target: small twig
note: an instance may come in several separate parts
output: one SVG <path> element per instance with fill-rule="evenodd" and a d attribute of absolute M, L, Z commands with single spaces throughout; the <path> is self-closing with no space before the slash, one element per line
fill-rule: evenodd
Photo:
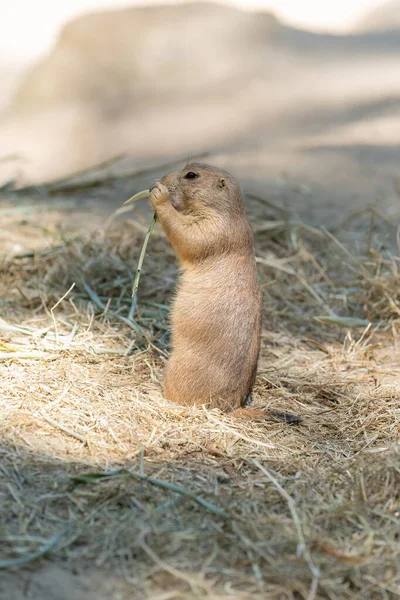
<path fill-rule="evenodd" d="M 271 482 L 276 488 L 282 497 L 286 500 L 296 528 L 298 540 L 298 550 L 299 556 L 303 555 L 314 579 L 316 577 L 318 585 L 318 579 L 320 576 L 320 571 L 314 564 L 306 544 L 299 517 L 297 513 L 295 503 L 291 497 L 283 487 L 279 483 L 273 475 L 268 472 L 256 459 L 251 459 L 251 461 Z M 309 595 L 309 598 L 314 597 Z M 312 587 L 314 586 L 314 581 Z"/>
<path fill-rule="evenodd" d="M 307 600 L 315 600 L 319 582 L 319 576 L 314 576 L 312 580 L 311 584 L 307 598 Z"/>
<path fill-rule="evenodd" d="M 42 336 L 50 330 L 48 328 L 42 329 L 34 329 L 26 326 L 14 325 L 9 324 L 2 320 L 0 320 L 0 329 L 7 332 L 30 336 L 34 337 L 35 336 Z"/>
<path fill-rule="evenodd" d="M 36 552 L 27 555 L 22 557 L 12 559 L 0 560 L 0 569 L 7 569 L 24 565 L 33 561 L 38 558 L 43 556 L 52 550 L 59 542 L 69 527 L 66 527 L 45 544 Z"/>
<path fill-rule="evenodd" d="M 100 299 L 96 292 L 86 283 L 84 279 L 82 279 L 82 284 L 90 298 L 96 306 L 102 310 L 103 312 L 106 308 L 106 304 L 103 303 Z"/>
<path fill-rule="evenodd" d="M 176 484 L 161 480 L 125 469 L 120 469 L 107 473 L 89 473 L 76 476 L 71 479 L 78 483 L 83 483 L 96 482 L 100 480 L 113 478 L 120 476 L 125 476 L 130 477 L 139 481 L 147 482 L 156 487 L 163 488 L 190 499 L 210 512 L 224 519 L 229 519 L 230 515 L 224 510 L 203 499 L 203 498 L 195 494 Z"/>
<path fill-rule="evenodd" d="M 352 260 L 354 260 L 354 257 L 344 245 L 329 231 L 323 226 L 321 226 L 321 229 L 326 236 L 343 252 L 346 256 Z"/>
<path fill-rule="evenodd" d="M 265 586 L 261 570 L 259 565 L 256 561 L 254 555 L 254 554 L 251 549 L 247 550 L 247 555 L 251 564 L 252 569 L 259 588 L 259 591 L 263 594 Z"/>
<path fill-rule="evenodd" d="M 107 229 L 113 220 L 118 216 L 125 213 L 133 211 L 131 210 L 133 209 L 129 206 L 122 206 L 111 214 L 106 220 L 104 225 L 104 229 Z"/>
<path fill-rule="evenodd" d="M 87 351 L 91 354 L 98 355 L 111 355 L 126 356 L 127 354 L 127 350 L 129 350 L 130 346 L 127 348 L 98 348 L 93 346 L 89 346 Z"/>
<path fill-rule="evenodd" d="M 277 445 L 270 443 L 264 442 L 248 437 L 241 433 L 227 426 L 221 421 L 214 417 L 210 411 L 208 411 L 203 405 L 203 409 L 206 414 L 208 419 L 217 424 L 219 428 L 224 430 L 232 434 L 238 438 L 244 441 L 248 442 L 252 445 L 255 445 L 270 449 L 275 449 Z"/>
<path fill-rule="evenodd" d="M 134 321 L 128 318 L 118 314 L 114 312 L 109 312 L 110 315 L 119 320 L 125 323 L 146 339 L 148 338 L 144 333 L 141 327 Z M 90 298 L 97 307 L 105 312 L 106 306 L 100 299 L 94 290 L 82 279 L 82 284 Z"/>
<path fill-rule="evenodd" d="M 132 298 L 130 308 L 128 315 L 128 319 L 133 320 L 136 309 L 137 301 L 137 293 L 135 293 Z"/>
<path fill-rule="evenodd" d="M 349 329 L 355 327 L 367 327 L 372 324 L 368 320 L 362 319 L 355 317 L 342 317 L 335 315 L 325 315 L 317 316 L 313 317 L 313 319 L 323 324 L 328 325 L 336 325 L 343 328 Z"/>
<path fill-rule="evenodd" d="M 55 333 L 56 343 L 57 344 L 59 343 L 59 339 L 57 323 L 54 313 L 55 308 L 61 303 L 75 286 L 75 281 L 70 287 L 69 289 L 57 302 L 50 310 L 51 317 L 53 321 Z"/>
<path fill-rule="evenodd" d="M 143 475 L 133 472 L 128 472 L 132 477 L 138 480 L 147 482 L 157 487 L 164 488 L 190 499 L 210 512 L 211 512 L 224 519 L 229 519 L 230 515 L 224 510 L 203 499 L 203 498 L 193 493 L 188 491 L 184 488 L 175 484 L 154 478 L 150 476 Z"/>
<path fill-rule="evenodd" d="M 115 211 L 109 216 L 104 225 L 104 229 L 106 229 L 116 216 L 132 211 L 130 204 L 146 197 L 150 196 L 150 190 L 145 190 L 138 193 L 133 196 L 124 202 L 122 206 Z"/>
<path fill-rule="evenodd" d="M 75 281 L 70 287 L 66 293 L 62 296 L 50 310 L 52 313 L 59 305 L 68 295 L 74 288 L 75 286 Z"/>
<path fill-rule="evenodd" d="M 133 203 L 139 200 L 150 196 L 151 194 L 150 190 L 146 189 L 138 193 L 131 197 L 123 203 L 123 207 L 124 207 Z"/>
<path fill-rule="evenodd" d="M 154 212 L 152 220 L 147 233 L 146 234 L 140 254 L 139 258 L 138 265 L 132 289 L 132 297 L 134 297 L 137 292 L 139 284 L 143 262 L 147 247 L 149 239 L 154 227 L 157 220 L 157 216 Z"/>
<path fill-rule="evenodd" d="M 256 256 L 256 262 L 291 275 L 296 275 L 295 271 L 289 266 L 287 266 L 283 263 L 287 263 L 290 259 L 280 259 L 273 257 L 265 258 Z"/>
<path fill-rule="evenodd" d="M 312 285 L 308 284 L 308 282 L 302 277 L 296 273 L 296 277 L 301 284 L 317 302 L 320 306 L 324 307 L 327 312 L 334 318 L 335 314 L 329 306 L 325 302 L 316 291 Z"/>
<path fill-rule="evenodd" d="M 42 411 L 38 411 L 44 420 L 53 426 L 59 429 L 65 433 L 87 445 L 88 445 L 88 442 L 86 438 L 62 425 L 47 415 Z"/>

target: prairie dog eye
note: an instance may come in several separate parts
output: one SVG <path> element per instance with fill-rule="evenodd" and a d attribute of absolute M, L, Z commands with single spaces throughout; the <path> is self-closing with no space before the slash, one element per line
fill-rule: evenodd
<path fill-rule="evenodd" d="M 190 171 L 183 177 L 186 179 L 194 179 L 198 177 L 198 174 L 192 171 Z"/>

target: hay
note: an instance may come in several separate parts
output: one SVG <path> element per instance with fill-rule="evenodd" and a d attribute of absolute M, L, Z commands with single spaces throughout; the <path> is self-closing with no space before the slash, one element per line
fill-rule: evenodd
<path fill-rule="evenodd" d="M 122 598 L 249 599 L 385 599 L 400 596 L 399 542 L 400 488 L 399 426 L 400 422 L 398 329 L 400 317 L 399 259 L 395 250 L 396 228 L 376 217 L 372 232 L 361 214 L 340 234 L 295 222 L 255 198 L 247 201 L 254 224 L 260 279 L 264 294 L 264 326 L 259 370 L 253 406 L 297 414 L 304 420 L 293 427 L 273 420 L 241 422 L 219 412 L 173 405 L 162 398 L 160 381 L 168 350 L 168 306 L 176 279 L 176 259 L 157 226 L 150 240 L 134 320 L 130 292 L 144 234 L 130 220 L 81 237 L 65 230 L 54 236 L 54 245 L 41 243 L 42 228 L 29 248 L 19 236 L 18 216 L 9 222 L 8 232 L 23 249 L 2 258 L 0 285 L 0 355 L 2 444 L 0 466 L 0 566 L 22 563 L 39 568 L 44 559 L 67 569 L 101 570 L 106 578 L 111 572 L 123 583 Z M 46 215 L 31 213 L 31 223 L 45 226 Z"/>

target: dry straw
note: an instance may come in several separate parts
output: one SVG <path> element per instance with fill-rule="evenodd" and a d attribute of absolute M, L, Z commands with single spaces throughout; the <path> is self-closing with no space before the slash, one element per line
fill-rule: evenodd
<path fill-rule="evenodd" d="M 128 317 L 133 320 L 135 312 L 137 299 L 137 294 L 143 263 L 147 248 L 148 242 L 154 227 L 157 220 L 157 216 L 154 212 L 151 223 L 145 237 L 139 257 L 138 265 L 135 276 L 132 288 L 132 296 L 133 300 Z M 125 213 L 126 209 L 130 210 L 130 205 L 139 200 L 150 196 L 150 190 L 145 190 L 134 195 L 123 203 L 123 207 L 114 212 L 109 218 L 106 223 L 107 227 L 111 222 L 115 216 Z"/>
<path fill-rule="evenodd" d="M 254 228 L 260 280 L 264 295 L 264 330 L 253 406 L 301 415 L 303 422 L 292 426 L 273 420 L 241 422 L 219 412 L 179 406 L 166 402 L 161 395 L 162 373 L 168 353 L 168 307 L 177 276 L 176 260 L 163 235 L 155 228 L 138 291 L 139 302 L 133 312 L 131 291 L 144 234 L 131 219 L 110 223 L 108 229 L 78 235 L 60 206 L 50 213 L 30 211 L 26 226 L 14 210 L 4 223 L 12 245 L 0 263 L 0 410 L 2 441 L 0 463 L 0 568 L 61 566 L 65 578 L 75 581 L 73 572 L 83 568 L 87 582 L 96 576 L 96 591 L 107 588 L 109 596 L 150 598 L 234 600 L 326 600 L 386 600 L 400 596 L 399 545 L 400 431 L 400 359 L 398 330 L 400 319 L 400 279 L 395 226 L 367 212 L 357 216 L 338 232 L 291 220 L 291 215 L 259 197 L 245 200 Z"/>

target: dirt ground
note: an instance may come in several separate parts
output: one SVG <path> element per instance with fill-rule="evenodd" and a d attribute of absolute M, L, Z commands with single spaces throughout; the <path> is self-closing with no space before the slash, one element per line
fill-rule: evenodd
<path fill-rule="evenodd" d="M 93 185 L 98 175 L 88 174 L 91 185 L 62 191 L 44 189 L 5 196 L 2 205 L 3 257 L 1 271 L 1 413 L 2 417 L 1 506 L 2 560 L 25 558 L 28 564 L 0 571 L 0 598 L 40 600 L 158 598 L 393 598 L 399 595 L 399 382 L 399 282 L 395 219 L 389 220 L 374 206 L 336 229 L 317 217 L 307 222 L 310 196 L 302 180 L 291 179 L 265 193 L 255 180 L 253 190 L 264 195 L 245 199 L 256 234 L 256 247 L 265 299 L 263 343 L 254 402 L 260 408 L 288 411 L 304 419 L 299 425 L 284 424 L 269 417 L 263 422 L 238 422 L 223 414 L 168 405 L 161 397 L 162 370 L 168 346 L 167 311 L 177 274 L 174 258 L 159 230 L 152 235 L 141 285 L 136 320 L 148 336 L 144 340 L 131 324 L 118 318 L 129 314 L 129 289 L 150 214 L 144 203 L 136 215 L 118 220 L 104 232 L 104 220 L 131 192 L 147 186 L 154 173 Z M 144 476 L 141 482 L 125 472 L 99 482 L 79 483 L 72 478 L 88 471 L 108 472 L 121 467 Z M 166 483 L 181 486 L 182 493 L 161 486 Z M 193 500 L 193 495 L 212 504 L 212 509 Z M 314 319 L 318 316 L 332 317 L 331 325 Z M 358 319 L 343 323 L 336 316 Z M 224 161 L 218 155 L 209 162 Z"/>
<path fill-rule="evenodd" d="M 191 157 L 208 151 L 203 160 L 228 169 L 240 179 L 253 228 L 264 300 L 263 338 L 253 405 L 267 410 L 265 421 L 240 422 L 223 413 L 170 405 L 161 396 L 162 371 L 168 352 L 168 310 L 177 277 L 176 261 L 159 228 L 151 236 L 133 319 L 130 289 L 150 215 L 146 202 L 104 228 L 106 220 L 123 201 L 180 161 L 185 144 L 139 155 L 134 153 L 77 177 L 16 192 L 1 189 L 0 336 L 0 600 L 172 600 L 176 599 L 383 600 L 400 597 L 400 403 L 400 299 L 399 252 L 396 237 L 400 221 L 399 126 L 400 90 L 393 74 L 394 57 L 379 60 L 354 60 L 351 64 L 305 65 L 296 82 L 282 86 L 265 107 L 218 143 L 212 136 L 190 148 Z M 270 410 L 287 411 L 302 418 L 298 424 L 287 424 L 271 416 Z"/>

